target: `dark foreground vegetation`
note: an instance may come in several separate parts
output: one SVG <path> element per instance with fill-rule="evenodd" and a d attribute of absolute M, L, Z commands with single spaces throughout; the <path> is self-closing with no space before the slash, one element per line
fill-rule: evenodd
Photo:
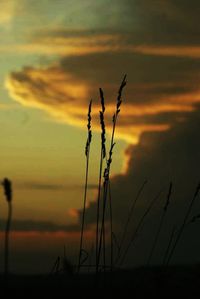
<path fill-rule="evenodd" d="M 92 139 L 92 101 L 90 101 L 88 111 L 88 134 L 85 149 L 86 164 L 85 177 L 85 184 L 83 198 L 83 209 L 81 215 L 80 244 L 76 265 L 72 266 L 64 252 L 63 267 L 59 268 L 62 260 L 58 257 L 49 275 L 15 275 L 10 271 L 9 258 L 9 237 L 11 228 L 12 212 L 12 183 L 6 177 L 2 183 L 8 206 L 8 214 L 5 232 L 4 259 L 4 274 L 0 275 L 0 294 L 8 295 L 13 293 L 18 297 L 23 295 L 27 298 L 38 297 L 43 293 L 46 299 L 52 295 L 57 298 L 65 296 L 72 299 L 76 294 L 83 298 L 113 295 L 117 295 L 138 298 L 144 297 L 163 298 L 175 297 L 180 298 L 200 298 L 200 265 L 171 265 L 172 259 L 185 230 L 189 225 L 195 223 L 200 217 L 199 213 L 192 214 L 193 207 L 200 193 L 200 181 L 189 201 L 180 226 L 174 225 L 160 266 L 152 266 L 152 258 L 156 253 L 156 249 L 159 244 L 169 206 L 171 202 L 171 195 L 173 191 L 173 182 L 169 182 L 169 187 L 160 214 L 160 219 L 156 228 L 154 236 L 150 243 L 150 250 L 145 267 L 123 269 L 124 263 L 130 251 L 143 227 L 146 218 L 161 195 L 161 191 L 151 200 L 145 208 L 136 226 L 131 235 L 131 240 L 127 240 L 130 225 L 135 213 L 135 207 L 147 182 L 143 183 L 127 214 L 127 219 L 119 237 L 114 230 L 114 222 L 112 208 L 114 199 L 111 195 L 110 173 L 115 143 L 115 132 L 122 101 L 122 92 L 126 84 L 126 76 L 124 76 L 117 95 L 116 108 L 112 120 L 110 147 L 106 148 L 106 129 L 104 121 L 105 103 L 103 90 L 100 88 L 101 111 L 99 117 L 101 129 L 101 142 L 96 217 L 96 223 L 94 246 L 94 256 L 87 250 L 85 233 L 86 225 L 88 182 L 90 155 L 90 147 Z"/>
<path fill-rule="evenodd" d="M 129 297 L 141 298 L 141 296 L 153 296 L 153 298 L 167 298 L 176 296 L 179 298 L 200 298 L 200 265 L 194 265 L 192 266 L 173 266 L 165 268 L 155 267 L 136 268 L 131 270 L 121 270 L 99 274 L 98 275 L 98 279 L 94 273 L 88 274 L 83 274 L 75 275 L 70 277 L 64 274 L 40 275 L 30 275 L 24 276 L 14 275 L 10 275 L 5 284 L 5 277 L 1 276 L 0 281 L 1 286 L 4 285 L 4 292 L 11 292 L 18 291 L 18 294 L 25 295 L 37 294 L 38 295 L 44 292 L 46 296 L 53 294 L 62 295 L 77 294 L 81 294 L 82 297 L 96 296 L 101 294 L 103 295 L 105 291 L 112 294 L 116 294 L 131 296 Z"/>

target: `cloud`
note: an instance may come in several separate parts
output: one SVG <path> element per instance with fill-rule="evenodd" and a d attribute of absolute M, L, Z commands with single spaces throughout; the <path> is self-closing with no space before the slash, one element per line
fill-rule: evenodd
<path fill-rule="evenodd" d="M 152 261 L 154 263 L 161 262 L 168 244 L 171 233 L 174 226 L 178 228 L 182 222 L 185 214 L 192 199 L 196 189 L 200 181 L 200 172 L 199 168 L 200 160 L 200 142 L 198 137 L 199 133 L 200 119 L 200 105 L 198 110 L 190 114 L 189 119 L 184 123 L 180 123 L 175 125 L 168 131 L 164 133 L 155 132 L 143 133 L 138 144 L 127 149 L 128 160 L 127 171 L 124 175 L 116 175 L 111 181 L 113 215 L 114 223 L 114 231 L 117 236 L 118 240 L 120 240 L 124 225 L 131 207 L 138 191 L 146 179 L 148 181 L 140 197 L 130 224 L 125 245 L 126 247 L 139 221 L 149 205 L 150 201 L 161 191 L 161 196 L 150 213 L 145 219 L 143 228 L 139 231 L 137 241 L 134 248 L 132 246 L 126 260 L 127 265 L 146 263 L 155 235 L 166 200 L 170 181 L 174 183 L 169 208 L 159 240 L 159 243 Z M 196 223 L 187 225 L 172 262 L 176 262 L 185 263 L 190 262 L 194 263 L 199 261 L 199 255 L 200 243 L 197 237 L 200 223 L 197 221 Z M 95 223 L 97 206 L 94 201 L 87 209 L 86 216 L 88 223 Z M 200 204 L 199 195 L 194 205 L 190 215 L 189 220 L 200 212 Z M 113 163 L 117 157 L 113 156 Z M 81 211 L 79 211 L 79 217 L 81 217 Z M 109 219 L 109 213 L 106 218 Z"/>
<path fill-rule="evenodd" d="M 134 51 L 137 46 L 161 46 L 164 48 L 174 47 L 174 53 L 177 48 L 176 55 L 185 53 L 187 56 L 190 51 L 186 46 L 191 45 L 191 53 L 199 51 L 199 36 L 200 30 L 198 25 L 200 8 L 199 1 L 195 0 L 191 3 L 186 0 L 181 1 L 177 0 L 125 0 L 124 2 L 116 1 L 114 7 L 109 7 L 108 1 L 98 1 L 94 4 L 88 2 L 82 9 L 83 13 L 87 8 L 95 18 L 93 24 L 98 20 L 95 27 L 91 25 L 86 27 L 81 26 L 77 30 L 77 26 L 71 27 L 63 25 L 62 27 L 53 29 L 37 31 L 33 37 L 32 41 L 43 45 L 47 44 L 50 49 L 54 45 L 64 45 L 70 48 L 69 44 L 77 46 L 74 52 L 82 50 L 77 47 L 85 48 L 91 47 L 91 52 L 101 46 L 99 50 L 103 51 L 103 46 L 105 51 Z M 183 52 L 178 48 L 183 45 Z M 96 13 L 98 7 L 99 14 Z M 195 47 L 198 48 L 194 52 Z"/>
<path fill-rule="evenodd" d="M 0 50 L 1 53 L 16 53 L 19 55 L 24 53 L 29 54 L 35 54 L 53 56 L 57 55 L 61 56 L 72 55 L 84 55 L 90 53 L 95 53 L 108 52 L 112 51 L 114 52 L 118 52 L 125 49 L 132 51 L 132 49 L 124 44 L 119 47 L 122 36 L 118 34 L 100 32 L 98 33 L 92 33 L 89 31 L 85 31 L 73 32 L 66 32 L 66 36 L 59 36 L 59 30 L 58 32 L 58 36 L 46 36 L 46 37 L 42 35 L 29 41 L 25 43 L 17 44 L 13 44 L 11 48 L 10 45 L 1 45 Z"/>
<path fill-rule="evenodd" d="M 59 62 L 49 66 L 41 68 L 33 67 L 27 67 L 20 71 L 11 73 L 7 79 L 6 85 L 12 97 L 23 105 L 41 109 L 49 113 L 58 121 L 62 121 L 75 126 L 85 127 L 88 102 L 90 98 L 93 98 L 93 126 L 96 131 L 99 127 L 98 112 L 99 114 L 99 100 L 98 89 L 101 85 L 105 90 L 105 96 L 107 108 L 107 114 L 108 120 L 111 119 L 115 108 L 115 99 L 120 79 L 124 73 L 128 73 L 128 83 L 124 95 L 124 101 L 118 127 L 118 137 L 124 139 L 130 143 L 137 143 L 142 132 L 147 131 L 160 131 L 167 130 L 174 122 L 182 120 L 186 116 L 186 112 L 190 112 L 195 109 L 195 104 L 199 102 L 199 91 L 198 82 L 200 61 L 187 58 L 154 56 L 148 55 L 125 53 L 100 53 L 77 56 L 63 57 Z M 168 118 L 162 118 L 157 115 L 168 114 Z M 107 121 L 108 130 L 110 130 L 111 122 Z"/>
<path fill-rule="evenodd" d="M 63 31 L 62 27 L 61 30 L 48 32 L 47 36 L 41 34 L 38 34 L 37 38 L 33 38 L 28 42 L 17 44 L 12 44 L 12 46 L 4 44 L 0 46 L 0 53 L 24 55 L 24 53 L 32 55 L 59 56 L 76 56 L 99 53 L 119 53 L 123 52 L 130 53 L 137 53 L 145 55 L 167 56 L 182 57 L 186 57 L 198 59 L 200 58 L 200 44 L 176 43 L 176 42 L 156 44 L 151 40 L 145 39 L 140 41 L 135 38 L 134 32 L 117 32 L 113 31 L 107 32 L 102 31 L 97 32 L 89 31 L 69 31 L 65 30 L 65 35 L 60 35 Z M 57 32 L 58 36 L 55 35 Z"/>
<path fill-rule="evenodd" d="M 138 0 L 131 1 L 127 0 L 122 3 L 119 0 L 115 5 L 115 19 L 113 23 L 106 26 L 100 19 L 109 18 L 103 12 L 105 6 L 111 21 L 112 17 L 112 8 L 108 9 L 107 1 L 100 3 L 91 3 L 81 7 L 79 2 L 79 10 L 85 11 L 86 7 L 96 18 L 97 24 L 94 23 L 83 27 L 81 19 L 79 24 L 74 25 L 50 19 L 46 13 L 45 3 L 41 4 L 21 1 L 19 6 L 15 0 L 11 0 L 7 2 L 3 2 L 3 8 L 0 13 L 2 24 L 9 24 L 16 15 L 24 18 L 24 22 L 27 22 L 30 27 L 29 35 L 22 32 L 23 39 L 12 44 L 3 43 L 0 48 L 0 53 L 15 53 L 23 55 L 24 53 L 46 55 L 57 55 L 61 56 L 72 55 L 84 55 L 94 53 L 104 53 L 111 52 L 118 53 L 122 52 L 137 53 L 156 55 L 193 57 L 199 59 L 200 48 L 199 37 L 200 31 L 198 26 L 200 6 L 198 1 L 194 1 L 191 5 L 186 2 L 158 0 L 154 1 Z M 42 24 L 34 22 L 34 13 L 40 15 L 40 21 L 50 23 L 47 30 Z M 101 7 L 101 13 L 97 15 L 95 7 Z M 52 2 L 48 9 L 58 9 L 59 6 L 53 7 Z M 59 16 L 64 18 L 63 12 L 59 12 Z"/>
<path fill-rule="evenodd" d="M 133 48 L 133 51 L 143 54 L 147 55 L 166 56 L 184 57 L 195 58 L 199 59 L 200 57 L 200 46 L 193 45 L 183 46 L 185 45 L 180 46 L 168 45 L 157 46 L 153 45 L 149 45 L 145 46 L 146 45 L 141 45 Z"/>
<path fill-rule="evenodd" d="M 110 8 L 109 1 L 97 1 L 94 3 L 90 0 L 83 4 L 79 2 L 68 4 L 63 2 L 55 5 L 54 1 L 38 3 L 31 1 L 24 1 L 8 0 L 1 3 L 0 22 L 5 24 L 9 23 L 16 15 L 23 19 L 29 26 L 29 35 L 22 31 L 23 39 L 19 42 L 11 47 L 8 45 L 1 45 L 0 51 L 15 52 L 23 54 L 23 52 L 30 53 L 51 55 L 55 54 L 60 55 L 79 55 L 83 54 L 113 51 L 127 51 L 134 52 L 139 50 L 143 46 L 147 47 L 150 46 L 158 52 L 160 47 L 164 48 L 169 50 L 162 50 L 162 53 L 191 56 L 199 56 L 199 15 L 200 7 L 199 2 L 195 0 L 191 3 L 186 0 L 181 1 L 163 0 L 134 0 L 116 1 L 114 6 Z M 29 38 L 28 42 L 22 42 L 25 38 Z M 76 14 L 76 22 L 74 22 L 73 15 Z M 47 30 L 42 24 L 47 24 Z M 15 20 L 17 25 L 19 20 Z M 180 45 L 184 49 L 179 49 Z"/>
<path fill-rule="evenodd" d="M 125 5 L 129 6 L 129 15 L 126 17 L 130 19 L 131 28 L 136 32 L 136 40 L 145 43 L 157 44 L 158 45 L 169 44 L 174 45 L 199 44 L 198 35 L 199 35 L 198 18 L 200 7 L 198 0 L 194 0 L 191 4 L 186 0 L 181 1 L 177 0 L 158 0 L 154 1 L 142 0 L 131 1 L 127 0 Z"/>

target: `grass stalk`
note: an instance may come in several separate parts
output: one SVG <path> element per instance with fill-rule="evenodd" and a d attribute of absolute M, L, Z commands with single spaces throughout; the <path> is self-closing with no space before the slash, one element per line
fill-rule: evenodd
<path fill-rule="evenodd" d="M 126 84 L 126 76 L 124 76 L 118 92 L 116 107 L 116 110 L 113 116 L 113 125 L 111 139 L 110 145 L 109 156 L 107 160 L 107 164 L 105 169 L 104 172 L 103 194 L 103 206 L 102 217 L 101 228 L 99 244 L 97 262 L 99 265 L 102 247 L 102 242 L 103 244 L 103 250 L 105 254 L 105 242 L 102 241 L 106 239 L 102 236 L 105 232 L 105 216 L 107 200 L 108 190 L 109 183 L 110 171 L 112 160 L 113 149 L 115 145 L 114 139 L 116 126 L 118 116 L 120 111 L 120 107 L 122 102 L 122 93 L 124 88 Z M 105 269 L 105 264 L 104 267 Z"/>
<path fill-rule="evenodd" d="M 97 204 L 97 208 L 96 227 L 96 273 L 98 273 L 98 255 L 99 237 L 99 226 L 100 208 L 101 188 L 102 182 L 102 175 L 103 165 L 103 161 L 106 155 L 106 149 L 105 145 L 106 139 L 105 135 L 106 135 L 104 119 L 105 105 L 105 103 L 103 91 L 100 87 L 99 92 L 100 90 L 101 107 L 100 116 L 101 134 L 101 148 L 100 159 L 99 176 L 98 189 Z"/>
<path fill-rule="evenodd" d="M 145 180 L 138 192 L 129 212 L 127 220 L 125 224 L 124 230 L 123 232 L 121 241 L 119 245 L 119 252 L 118 256 L 116 260 L 116 264 L 117 263 L 121 256 L 121 252 L 127 235 L 128 229 L 128 227 L 130 223 L 132 217 L 135 210 L 135 207 L 137 202 L 140 197 L 140 195 L 141 195 L 144 188 L 147 183 L 147 180 Z"/>
<path fill-rule="evenodd" d="M 150 212 L 158 198 L 160 197 L 162 191 L 160 191 L 156 196 L 150 203 L 150 204 L 147 208 L 140 220 L 134 232 L 128 245 L 125 250 L 123 255 L 122 256 L 121 260 L 119 262 L 120 267 L 124 262 L 129 250 L 131 246 L 132 245 L 133 245 L 138 234 L 138 233 L 142 227 L 145 219 Z"/>
<path fill-rule="evenodd" d="M 172 258 L 178 243 L 181 238 L 181 237 L 183 233 L 189 217 L 193 206 L 198 195 L 200 190 L 200 183 L 199 183 L 196 188 L 195 192 L 187 210 L 182 224 L 177 234 L 176 240 L 175 241 L 170 252 L 166 262 L 166 266 L 167 264 L 168 266 Z"/>
<path fill-rule="evenodd" d="M 9 255 L 10 251 L 9 240 L 11 224 L 12 216 L 12 184 L 10 180 L 9 179 L 5 178 L 2 183 L 4 190 L 5 197 L 8 204 L 8 214 L 5 231 L 5 241 L 4 260 L 4 273 L 5 277 L 7 277 L 9 273 Z"/>
<path fill-rule="evenodd" d="M 149 256 L 147 262 L 147 267 L 150 263 L 155 250 L 156 246 L 157 245 L 161 230 L 163 226 L 164 220 L 166 216 L 169 204 L 170 203 L 170 199 L 172 191 L 172 182 L 170 182 L 169 191 L 168 189 L 167 199 L 164 207 L 163 210 L 162 214 L 158 227 L 154 240 Z"/>
<path fill-rule="evenodd" d="M 81 258 L 83 250 L 83 239 L 85 222 L 85 218 L 86 206 L 87 199 L 88 181 L 89 168 L 90 152 L 90 146 L 92 138 L 91 123 L 91 117 L 92 99 L 89 104 L 88 113 L 88 122 L 87 126 L 88 130 L 88 135 L 85 149 L 86 161 L 86 167 L 85 180 L 84 197 L 83 204 L 82 221 L 81 228 L 80 245 L 78 263 L 78 273 L 80 272 L 80 268 L 82 263 L 81 260 Z"/>
<path fill-rule="evenodd" d="M 113 253 L 114 255 L 113 250 L 113 217 L 112 202 L 111 187 L 110 180 L 109 182 L 109 204 L 110 220 L 110 244 L 111 242 L 110 251 L 110 269 L 112 273 L 113 269 L 113 264 L 114 258 Z"/>
<path fill-rule="evenodd" d="M 165 266 L 167 261 L 168 256 L 170 251 L 170 248 L 172 244 L 174 237 L 176 233 L 176 227 L 174 226 L 170 235 L 170 236 L 167 248 L 166 249 L 165 254 L 164 256 L 162 265 Z"/>

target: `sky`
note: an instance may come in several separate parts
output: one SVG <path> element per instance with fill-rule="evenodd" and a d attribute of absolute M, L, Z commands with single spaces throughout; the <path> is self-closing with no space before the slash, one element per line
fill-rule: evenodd
<path fill-rule="evenodd" d="M 94 232 L 100 147 L 100 130 L 98 117 L 100 106 L 99 87 L 103 88 L 105 94 L 107 139 L 108 145 L 112 124 L 112 120 L 118 88 L 123 77 L 127 73 L 127 85 L 123 94 L 123 101 L 116 131 L 116 143 L 111 171 L 111 182 L 115 231 L 120 234 L 130 206 L 144 180 L 148 180 L 144 194 L 135 217 L 136 221 L 152 197 L 161 189 L 164 201 L 170 181 L 174 182 L 174 205 L 168 230 L 181 219 L 182 212 L 177 218 L 177 211 L 184 209 L 199 180 L 200 144 L 198 140 L 200 89 L 199 85 L 200 69 L 199 19 L 200 7 L 199 1 L 173 0 L 72 0 L 0 0 L 0 124 L 1 159 L 0 178 L 8 177 L 12 179 L 14 196 L 13 201 L 14 208 L 11 244 L 13 272 L 48 272 L 57 255 L 62 254 L 65 244 L 70 258 L 74 258 L 79 240 L 79 235 L 85 171 L 85 159 L 84 152 L 87 135 L 87 109 L 89 101 L 93 99 L 92 116 L 93 138 L 90 163 L 86 239 L 91 247 Z M 129 254 L 127 264 L 142 263 L 147 252 L 140 251 L 151 238 L 149 234 L 149 240 L 141 237 L 135 257 Z M 4 225 L 7 213 L 7 207 L 2 191 L 0 219 L 1 227 L 0 240 L 3 245 Z M 190 254 L 190 247 L 186 255 L 177 256 L 178 261 L 196 262 L 199 258 L 197 254 Z M 152 219 L 159 217 L 161 203 L 158 205 L 149 221 L 149 230 L 155 231 L 156 224 Z M 196 253 L 200 248 L 200 244 L 196 244 L 194 230 L 193 236 L 189 232 L 191 247 L 196 247 Z M 3 246 L 1 246 L 0 266 L 3 264 Z M 41 266 L 37 269 L 35 260 L 41 260 Z"/>

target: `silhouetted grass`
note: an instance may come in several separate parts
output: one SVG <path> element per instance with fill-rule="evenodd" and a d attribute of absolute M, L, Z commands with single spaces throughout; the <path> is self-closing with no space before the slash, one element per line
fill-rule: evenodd
<path fill-rule="evenodd" d="M 172 182 L 170 182 L 169 190 L 168 192 L 167 199 L 165 205 L 163 209 L 162 215 L 159 223 L 158 229 L 156 233 L 154 241 L 151 249 L 150 254 L 147 261 L 147 267 L 150 264 L 151 260 L 152 257 L 157 244 L 160 233 L 164 222 L 170 201 L 171 196 L 172 192 Z"/>
<path fill-rule="evenodd" d="M 101 107 L 100 115 L 101 135 L 101 147 L 100 158 L 99 177 L 98 187 L 97 206 L 96 226 L 96 273 L 98 273 L 98 257 L 99 237 L 99 225 L 100 207 L 101 192 L 102 182 L 102 177 L 103 163 L 104 159 L 106 156 L 106 148 L 105 144 L 106 140 L 106 134 L 104 118 L 105 106 L 104 94 L 102 89 L 101 88 L 99 89 L 100 93 Z"/>
<path fill-rule="evenodd" d="M 5 235 L 5 250 L 4 271 L 5 277 L 8 275 L 9 271 L 9 237 L 11 224 L 12 216 L 12 184 L 10 180 L 6 178 L 5 178 L 2 183 L 4 190 L 5 197 L 8 204 L 8 215 L 6 224 Z"/>
<path fill-rule="evenodd" d="M 128 245 L 125 250 L 123 255 L 122 256 L 120 261 L 119 262 L 120 267 L 124 262 L 129 250 L 131 246 L 132 245 L 133 245 L 138 234 L 138 233 L 142 227 L 145 219 L 150 212 L 158 198 L 160 197 L 162 191 L 159 191 L 159 193 L 153 199 L 150 203 L 150 204 L 147 208 L 145 212 L 141 218 L 131 238 L 128 244 Z"/>
<path fill-rule="evenodd" d="M 80 247 L 79 251 L 78 268 L 78 272 L 80 271 L 80 267 L 82 263 L 81 259 L 83 251 L 83 238 L 85 222 L 85 216 L 86 206 L 87 196 L 88 178 L 89 168 L 90 150 L 90 146 L 92 138 L 91 121 L 91 115 L 92 103 L 92 99 L 89 104 L 88 113 L 88 122 L 87 126 L 88 130 L 88 135 L 85 149 L 86 161 L 86 168 L 85 181 L 84 198 L 83 203 L 82 222 L 81 228 Z"/>
<path fill-rule="evenodd" d="M 113 249 L 114 251 L 113 244 L 113 214 L 112 203 L 111 186 L 110 179 L 109 181 L 108 191 L 109 199 L 109 210 L 110 214 L 109 212 L 110 220 L 110 244 L 111 242 L 110 249 L 110 268 L 111 272 L 113 271 L 114 255 Z"/>
<path fill-rule="evenodd" d="M 167 259 L 166 264 L 167 265 L 169 264 L 172 258 L 178 243 L 183 233 L 189 217 L 193 206 L 198 195 L 200 190 L 200 182 L 197 186 L 193 197 L 186 212 L 183 222 L 177 234 L 177 236 L 171 250 Z"/>
<path fill-rule="evenodd" d="M 92 117 L 92 101 L 90 101 L 88 109 L 88 121 L 87 126 L 88 134 L 85 149 L 86 162 L 85 181 L 80 238 L 80 246 L 78 254 L 78 264 L 74 265 L 68 259 L 64 249 L 64 257 L 57 257 L 50 274 L 47 279 L 51 282 L 54 281 L 56 286 L 58 281 L 62 281 L 63 277 L 68 278 L 63 284 L 67 289 L 68 286 L 79 287 L 81 291 L 86 286 L 91 289 L 91 283 L 94 273 L 98 274 L 100 285 L 104 287 L 105 280 L 108 276 L 110 269 L 115 280 L 112 280 L 116 289 L 120 284 L 124 287 L 128 286 L 137 288 L 135 281 L 141 279 L 141 283 L 148 288 L 151 283 L 156 284 L 152 287 L 156 291 L 160 280 L 161 272 L 155 267 L 144 267 L 140 270 L 136 269 L 122 271 L 116 268 L 123 266 L 130 248 L 135 242 L 144 225 L 146 218 L 153 208 L 156 202 L 162 193 L 162 190 L 153 198 L 144 211 L 126 246 L 125 243 L 127 236 L 130 222 L 135 212 L 136 205 L 143 191 L 147 181 L 145 181 L 139 190 L 130 208 L 120 242 L 118 241 L 118 237 L 113 231 L 113 216 L 110 174 L 114 148 L 115 144 L 115 132 L 122 102 L 122 94 L 123 90 L 126 85 L 126 77 L 125 75 L 118 91 L 116 105 L 116 109 L 112 121 L 112 131 L 109 151 L 106 153 L 106 128 L 104 120 L 105 106 L 105 102 L 103 90 L 99 88 L 101 105 L 101 110 L 99 113 L 101 132 L 101 141 L 97 199 L 95 244 L 92 246 L 90 254 L 83 247 L 86 212 L 88 184 L 90 153 L 90 148 L 92 137 L 91 123 Z M 190 218 L 191 211 L 200 190 L 200 183 L 196 189 L 193 197 L 186 212 L 182 225 L 178 230 L 174 227 L 169 238 L 161 269 L 166 269 L 162 266 L 168 266 L 172 258 L 178 243 L 183 233 L 186 226 L 195 222 L 200 219 L 200 213 Z M 9 272 L 9 239 L 12 216 L 12 186 L 11 181 L 5 178 L 2 184 L 8 206 L 8 215 L 5 232 L 5 256 L 4 273 L 6 278 Z M 148 259 L 146 266 L 149 266 L 155 251 L 155 249 L 159 242 L 159 237 L 161 233 L 170 202 L 172 191 L 172 183 L 170 183 L 166 201 L 161 213 L 158 225 Z M 110 240 L 110 258 L 109 263 L 106 263 L 106 248 L 107 250 L 105 227 L 107 207 L 109 202 Z M 104 160 L 107 163 L 103 173 Z M 87 270 L 80 273 L 81 268 Z M 116 260 L 114 260 L 115 254 L 116 247 Z M 140 288 L 136 291 L 140 294 Z M 93 261 L 93 251 L 95 256 Z M 142 275 L 138 276 L 139 271 Z M 74 269 L 77 268 L 77 274 Z M 147 276 L 149 281 L 145 280 Z"/>
<path fill-rule="evenodd" d="M 125 241 L 126 235 L 127 237 L 128 227 L 129 226 L 132 216 L 133 218 L 133 212 L 134 214 L 136 204 L 144 188 L 147 183 L 147 180 L 145 180 L 138 192 L 134 201 L 131 207 L 128 215 L 127 220 L 125 224 L 124 230 L 123 232 L 121 241 L 119 245 L 119 250 L 117 258 L 115 262 L 116 263 L 117 263 L 121 256 L 121 251 L 123 247 Z"/>
<path fill-rule="evenodd" d="M 122 102 L 122 94 L 123 90 L 126 85 L 126 77 L 125 75 L 120 86 L 118 93 L 116 105 L 116 110 L 113 116 L 113 125 L 111 138 L 109 154 L 108 156 L 107 163 L 106 167 L 104 171 L 103 195 L 103 206 L 102 217 L 101 230 L 99 244 L 97 267 L 98 267 L 100 260 L 101 253 L 102 247 L 102 242 L 103 244 L 103 248 L 104 260 L 105 258 L 105 216 L 107 200 L 108 190 L 109 186 L 110 170 L 112 161 L 113 149 L 115 145 L 114 139 L 115 135 L 115 132 L 117 121 L 118 116 L 120 111 L 120 107 Z M 105 267 L 105 260 L 104 262 L 104 269 Z"/>
<path fill-rule="evenodd" d="M 59 272 L 60 268 L 60 257 L 59 255 L 56 259 L 55 263 L 54 263 L 52 268 L 50 272 L 50 274 L 57 274 Z"/>
<path fill-rule="evenodd" d="M 176 227 L 174 226 L 170 235 L 170 236 L 167 248 L 166 249 L 163 260 L 163 264 L 161 265 L 165 266 L 167 261 L 167 260 L 170 250 L 174 237 L 176 233 Z"/>

